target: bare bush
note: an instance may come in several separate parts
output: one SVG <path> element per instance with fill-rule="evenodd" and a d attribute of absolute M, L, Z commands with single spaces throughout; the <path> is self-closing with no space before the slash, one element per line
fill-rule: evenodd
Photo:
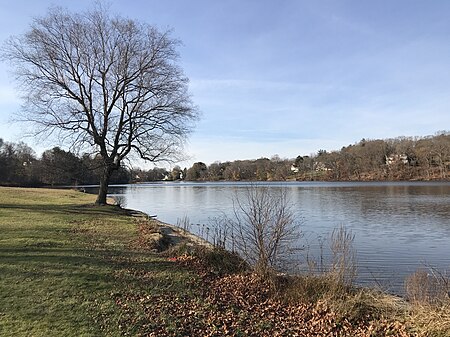
<path fill-rule="evenodd" d="M 357 269 L 356 252 L 353 246 L 354 234 L 344 226 L 342 226 L 335 228 L 327 239 L 321 238 L 318 239 L 319 245 L 319 256 L 315 256 L 308 251 L 306 253 L 307 275 L 301 279 L 306 281 L 308 289 L 316 289 L 317 294 L 321 293 L 323 297 L 332 297 L 334 298 L 345 297 L 353 284 L 357 274 Z M 324 249 L 328 246 L 329 250 Z"/>
<path fill-rule="evenodd" d="M 186 215 L 185 215 L 181 218 L 177 218 L 177 227 L 181 228 L 185 233 L 190 231 L 191 227 L 191 225 L 189 217 Z"/>
<path fill-rule="evenodd" d="M 450 275 L 444 271 L 440 271 L 433 267 L 426 266 L 419 269 L 405 279 L 405 293 L 408 300 L 413 304 L 412 309 L 409 314 L 409 318 L 417 328 L 418 336 L 450 336 Z"/>
<path fill-rule="evenodd" d="M 324 246 L 328 238 L 319 237 L 317 239 L 318 243 L 319 255 L 318 257 L 310 252 L 311 246 L 307 245 L 305 250 L 306 256 L 307 271 L 312 275 L 320 274 L 324 274 L 328 271 L 328 267 L 326 264 L 324 253 Z"/>
<path fill-rule="evenodd" d="M 286 260 L 286 258 L 293 250 L 293 243 L 299 236 L 299 230 L 285 189 L 278 189 L 257 185 L 252 185 L 247 187 L 243 195 L 236 195 L 233 201 L 234 206 L 234 217 L 228 220 L 231 226 L 233 239 L 236 251 L 254 267 L 255 272 L 263 276 L 270 274 L 271 272 L 280 268 Z"/>
<path fill-rule="evenodd" d="M 354 235 L 345 226 L 341 225 L 340 227 L 334 229 L 331 235 L 331 241 L 332 263 L 330 272 L 338 282 L 348 286 L 352 285 L 356 276 L 357 272 L 356 254 L 353 248 Z"/>
<path fill-rule="evenodd" d="M 233 252 L 235 251 L 234 246 L 234 238 L 231 225 L 226 216 L 225 215 L 208 219 L 212 229 L 212 238 L 211 236 L 212 243 L 216 248 L 227 249 Z"/>
<path fill-rule="evenodd" d="M 423 268 L 419 269 L 414 273 L 408 276 L 405 280 L 405 291 L 407 299 L 412 302 L 424 304 L 441 304 L 449 301 L 450 287 L 450 278 L 446 273 L 439 271 L 435 268 L 429 267 L 427 270 Z"/>

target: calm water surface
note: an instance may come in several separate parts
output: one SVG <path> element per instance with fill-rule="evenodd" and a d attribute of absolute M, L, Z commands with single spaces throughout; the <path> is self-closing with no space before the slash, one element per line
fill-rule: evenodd
<path fill-rule="evenodd" d="M 298 246 L 309 247 L 292 260 L 292 267 L 304 263 L 306 251 L 314 255 L 319 255 L 319 242 L 329 237 L 334 228 L 343 225 L 355 235 L 354 247 L 356 248 L 358 264 L 358 280 L 359 284 L 382 286 L 384 290 L 401 293 L 404 277 L 425 264 L 445 270 L 450 270 L 450 183 L 338 183 L 316 182 L 288 182 L 284 183 L 261 183 L 272 188 L 286 188 L 298 220 L 302 236 Z M 155 216 L 161 221 L 174 224 L 180 219 L 187 216 L 192 224 L 191 231 L 198 234 L 211 225 L 211 218 L 226 214 L 231 215 L 233 197 L 244 194 L 248 183 L 158 183 L 117 186 L 111 188 L 110 195 L 120 198 L 126 207 L 139 210 Z M 325 256 L 329 243 L 324 243 Z"/>

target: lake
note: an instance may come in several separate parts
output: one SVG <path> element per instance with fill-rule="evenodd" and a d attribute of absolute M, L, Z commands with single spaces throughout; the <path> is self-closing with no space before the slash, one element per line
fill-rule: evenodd
<path fill-rule="evenodd" d="M 358 265 L 358 274 L 357 283 L 364 285 L 377 286 L 388 292 L 402 293 L 404 277 L 421 267 L 435 267 L 442 271 L 450 270 L 450 183 L 406 182 L 371 182 L 365 183 L 343 182 L 267 182 L 257 184 L 277 188 L 284 188 L 287 192 L 298 222 L 302 235 L 297 245 L 305 248 L 292 261 L 292 266 L 303 265 L 306 253 L 316 256 L 320 255 L 318 245 L 332 234 L 333 229 L 343 225 L 355 235 L 354 246 L 356 250 Z M 142 211 L 150 215 L 156 215 L 160 221 L 173 224 L 187 216 L 192 224 L 191 231 L 205 236 L 205 228 L 211 227 L 211 219 L 225 214 L 231 215 L 233 211 L 233 198 L 244 193 L 249 183 L 237 182 L 202 183 L 180 182 L 169 182 L 114 186 L 110 187 L 110 195 L 118 198 L 125 207 Z M 323 245 L 325 253 L 329 244 L 326 240 Z"/>

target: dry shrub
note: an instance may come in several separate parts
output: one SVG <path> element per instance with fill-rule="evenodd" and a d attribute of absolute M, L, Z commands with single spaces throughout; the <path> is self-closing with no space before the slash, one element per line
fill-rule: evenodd
<path fill-rule="evenodd" d="M 385 318 L 391 319 L 396 317 L 398 319 L 404 315 L 406 307 L 402 298 L 380 292 L 372 289 L 363 288 L 361 289 L 353 289 L 353 291 L 349 291 L 346 296 L 336 300 L 334 300 L 332 306 L 341 316 L 357 322 L 366 321 L 381 320 Z"/>
<path fill-rule="evenodd" d="M 351 231 L 345 228 L 342 224 L 340 227 L 334 229 L 331 235 L 331 241 L 332 263 L 331 267 L 328 273 L 334 278 L 336 284 L 341 284 L 345 286 L 351 286 L 355 280 L 357 272 L 356 253 L 353 247 L 354 235 Z"/>
<path fill-rule="evenodd" d="M 192 257 L 192 261 L 195 261 L 195 265 L 190 266 L 198 269 L 203 273 L 219 275 L 225 275 L 244 272 L 249 270 L 248 264 L 237 254 L 218 247 L 210 247 L 183 243 L 170 247 L 165 253 L 166 256 L 173 257 L 187 256 Z"/>
<path fill-rule="evenodd" d="M 321 254 L 318 258 L 308 255 L 307 260 L 309 271 L 308 275 L 300 278 L 303 284 L 300 287 L 299 291 L 307 290 L 305 294 L 312 292 L 323 297 L 334 298 L 346 297 L 350 289 L 352 289 L 357 272 L 356 253 L 353 247 L 354 235 L 343 225 L 333 230 L 329 238 L 331 258 L 327 261 L 323 255 L 323 246 L 326 241 L 320 242 Z"/>
<path fill-rule="evenodd" d="M 212 234 L 211 241 L 214 246 L 218 248 L 227 249 L 235 252 L 235 239 L 232 226 L 232 222 L 228 219 L 226 215 L 214 217 L 209 219 L 209 222 L 212 229 Z"/>
<path fill-rule="evenodd" d="M 287 301 L 293 303 L 299 302 L 304 303 L 326 303 L 339 317 L 355 322 L 365 322 L 380 319 L 384 317 L 401 317 L 406 309 L 401 298 L 389 295 L 373 290 L 364 288 L 360 289 L 354 287 L 354 282 L 357 272 L 356 252 L 353 247 L 354 235 L 345 226 L 340 226 L 333 231 L 329 238 L 331 257 L 327 264 L 322 255 L 319 263 L 308 261 L 310 268 L 313 267 L 307 275 L 303 274 L 291 277 L 286 277 L 278 284 L 279 294 Z"/>
<path fill-rule="evenodd" d="M 356 252 L 353 246 L 354 234 L 343 225 L 342 225 L 334 229 L 328 239 L 319 239 L 320 255 L 316 256 L 312 255 L 307 251 L 306 260 L 310 274 L 328 274 L 328 277 L 332 277 L 344 284 L 348 285 L 352 285 L 357 274 L 357 269 Z M 331 257 L 329 258 L 324 255 L 324 247 L 326 247 L 328 242 Z"/>
<path fill-rule="evenodd" d="M 199 258 L 205 266 L 211 272 L 218 275 L 224 275 L 238 273 L 248 270 L 248 265 L 237 253 L 231 252 L 221 248 L 198 247 L 197 246 L 193 252 L 193 255 Z"/>
<path fill-rule="evenodd" d="M 413 303 L 422 304 L 439 305 L 448 302 L 450 289 L 450 278 L 443 273 L 439 272 L 435 269 L 429 267 L 429 270 L 419 269 L 414 273 L 407 277 L 405 281 L 405 291 L 407 299 Z"/>
<path fill-rule="evenodd" d="M 444 337 L 450 336 L 450 277 L 445 273 L 430 267 L 426 270 L 423 267 L 405 279 L 405 290 L 407 299 L 412 303 L 412 306 L 409 318 L 411 324 L 417 332 L 417 336 L 423 336 Z"/>

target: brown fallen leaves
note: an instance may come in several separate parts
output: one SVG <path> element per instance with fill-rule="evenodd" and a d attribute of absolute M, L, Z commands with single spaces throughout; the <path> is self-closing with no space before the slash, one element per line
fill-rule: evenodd
<path fill-rule="evenodd" d="M 404 324 L 386 319 L 368 320 L 354 322 L 335 313 L 325 302 L 311 303 L 287 303 L 274 296 L 270 283 L 253 274 L 234 274 L 222 276 L 208 272 L 208 268 L 198 258 L 190 256 L 169 258 L 168 262 L 174 264 L 174 268 L 189 268 L 196 271 L 199 276 L 197 287 L 191 294 L 180 295 L 177 291 L 168 291 L 162 294 L 139 294 L 117 295 L 114 300 L 124 313 L 121 324 L 129 334 L 144 336 L 305 336 L 359 336 L 363 337 L 382 336 L 396 336 L 403 337 L 410 336 Z"/>
<path fill-rule="evenodd" d="M 136 240 L 132 244 L 132 248 L 143 249 L 158 252 L 164 250 L 170 245 L 170 241 L 168 237 L 162 233 L 161 228 L 159 224 L 156 220 L 138 219 L 137 223 L 138 227 L 138 236 Z"/>

